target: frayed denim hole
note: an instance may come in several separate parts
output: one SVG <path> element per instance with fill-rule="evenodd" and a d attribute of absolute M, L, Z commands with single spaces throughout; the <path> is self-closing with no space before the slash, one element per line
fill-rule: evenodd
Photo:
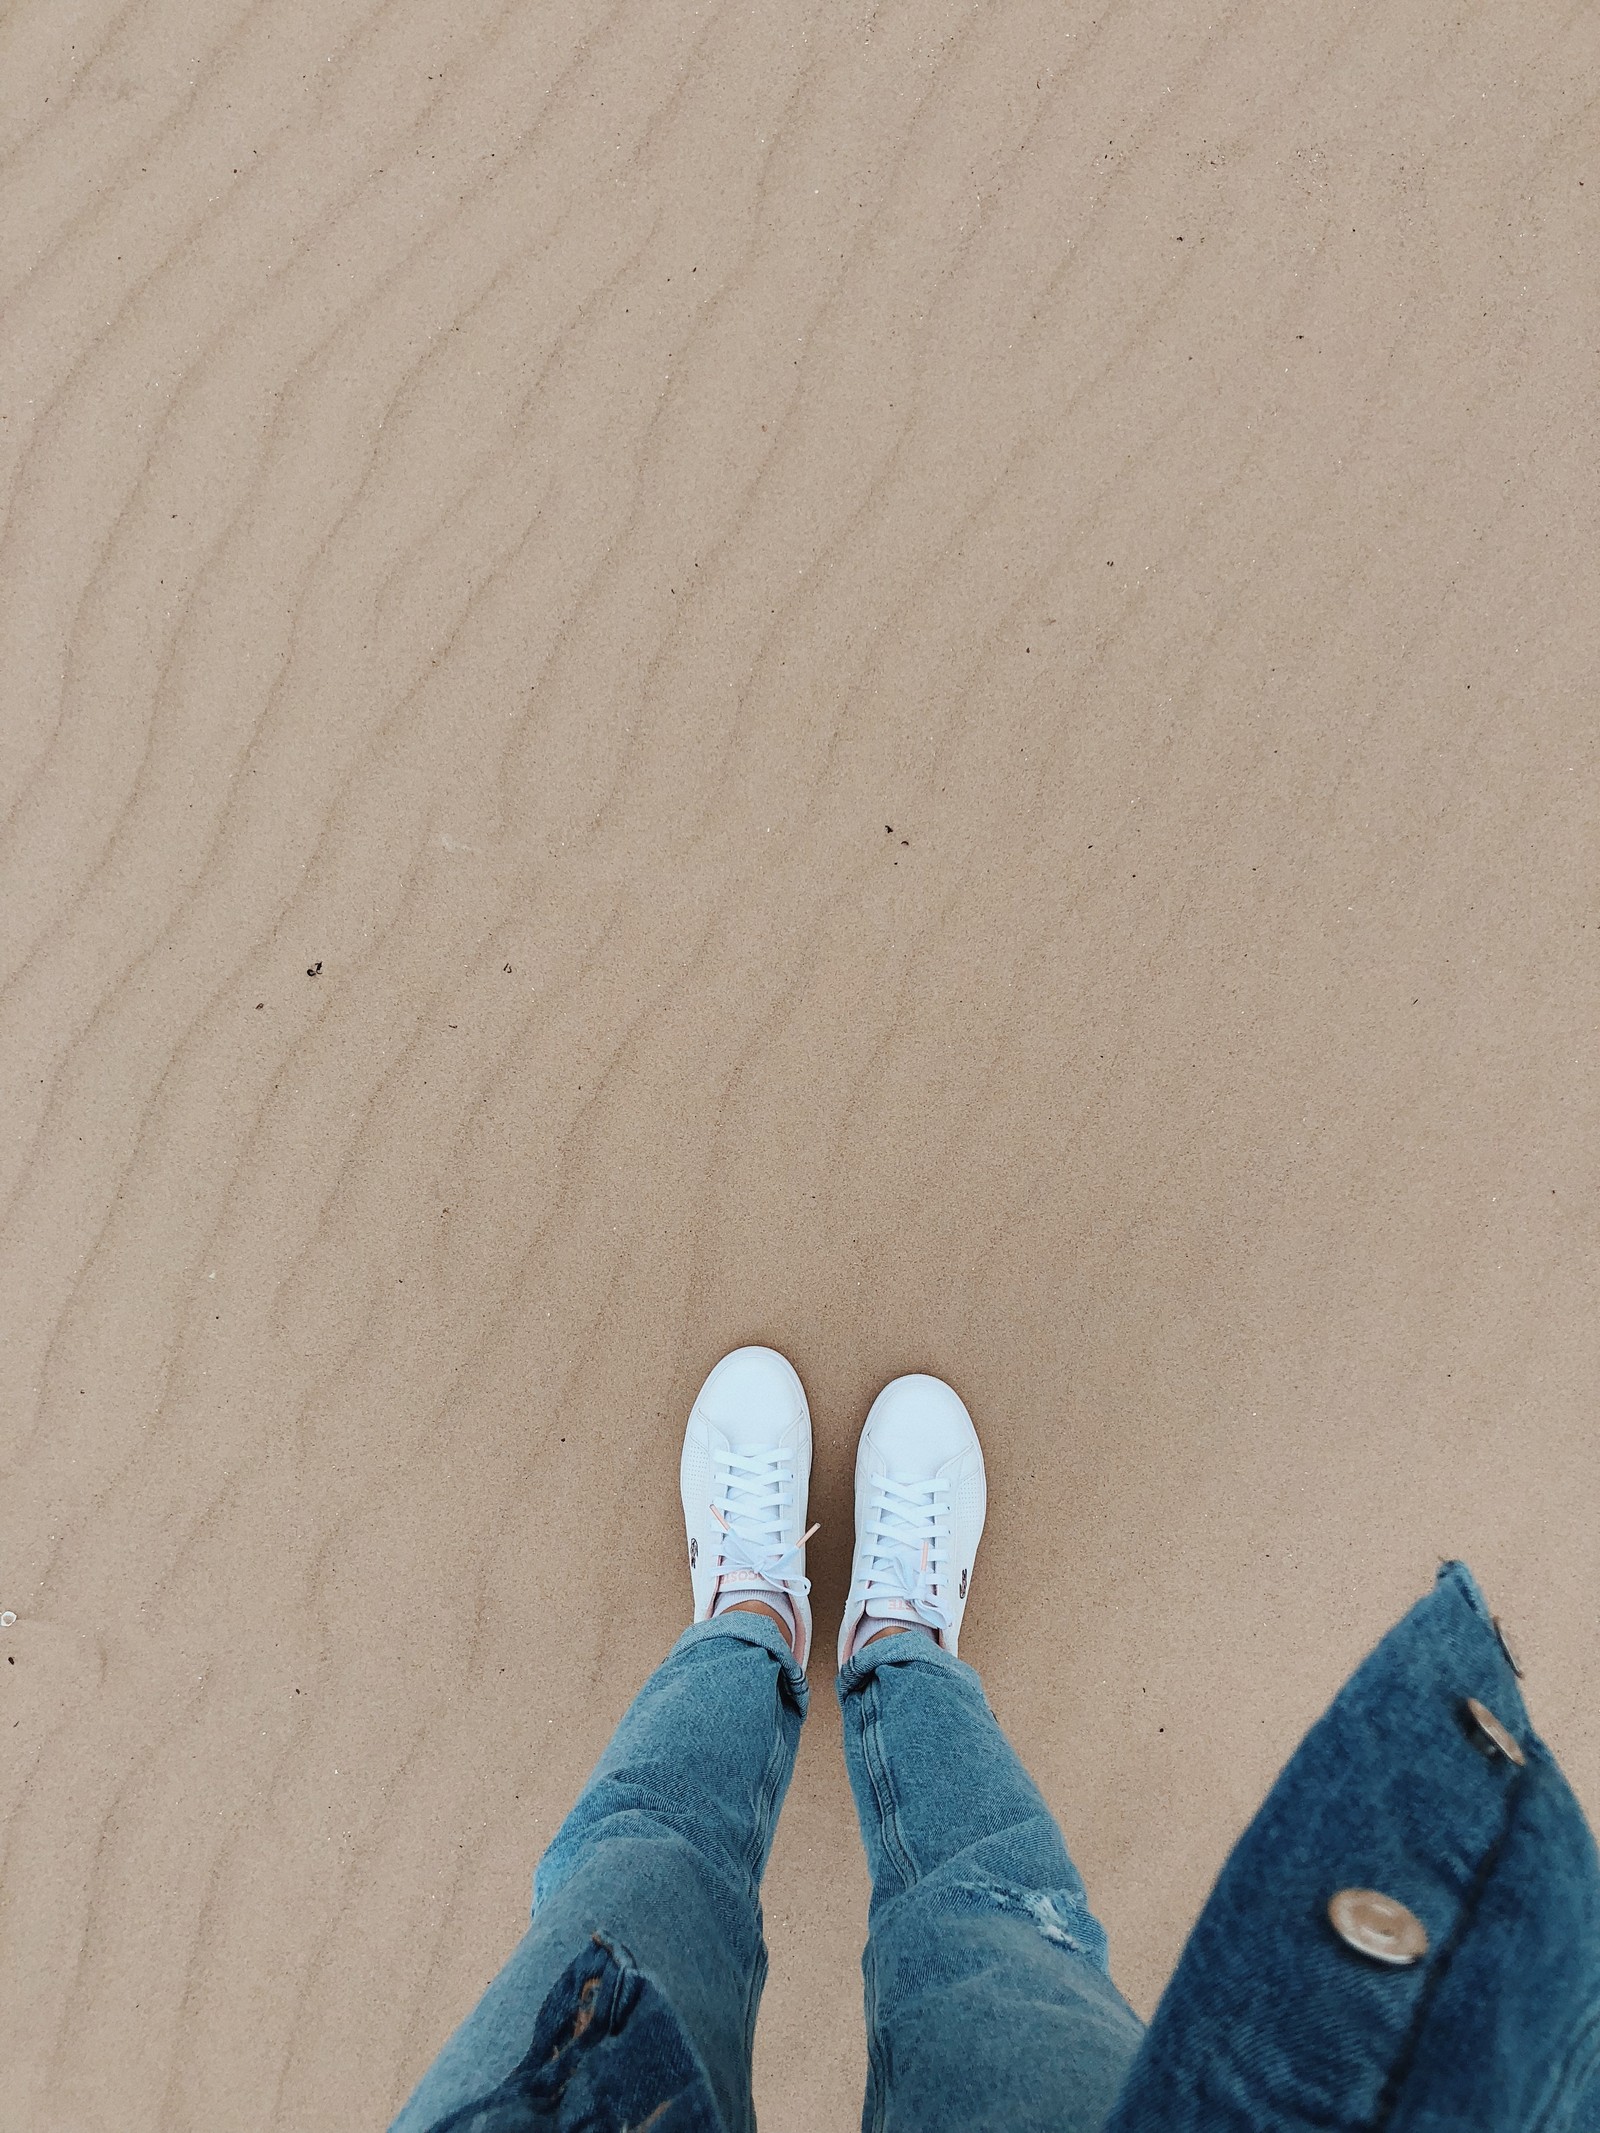
<path fill-rule="evenodd" d="M 1087 1955 L 1089 1951 L 1084 1942 L 1072 1932 L 1054 1897 L 1049 1892 L 1017 1892 L 1021 1905 L 1047 1942 L 1067 1948 L 1076 1953 Z"/>
<path fill-rule="evenodd" d="M 1083 1907 L 1068 1893 L 1022 1889 L 999 1883 L 965 1882 L 952 1885 L 946 1894 L 958 1900 L 960 1909 L 971 1911 L 990 1909 L 1027 1920 L 1047 1944 L 1061 1948 L 1097 1965 L 1102 1959 L 1097 1941 L 1085 1936 L 1079 1926 Z"/>

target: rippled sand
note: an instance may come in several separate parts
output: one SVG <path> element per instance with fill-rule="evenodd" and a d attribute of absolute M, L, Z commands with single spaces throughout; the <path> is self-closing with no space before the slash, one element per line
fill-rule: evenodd
<path fill-rule="evenodd" d="M 1467 1554 L 1526 1649 L 1532 1704 L 1593 1811 L 1600 1803 L 1595 1316 L 1597 578 L 1595 12 L 1003 0 L 754 8 L 655 0 L 22 0 L 1 24 L 0 1317 L 0 1740 L 4 2133 L 244 2133 L 381 2126 L 518 1935 L 534 1858 L 688 1602 L 674 1477 L 682 1418 L 712 1359 L 756 1337 L 794 1356 L 817 1414 L 819 1647 L 844 1594 L 853 1434 L 878 1383 L 911 1366 L 951 1375 L 986 1433 L 994 1511 L 963 1644 L 1065 1824 L 1135 2004 L 1150 2008 L 1223 1852 L 1311 1715 L 1447 1552 Z M 848 2128 L 859 2110 L 862 1875 L 824 1661 L 767 1893 L 774 1966 L 757 2048 L 764 2133 Z"/>

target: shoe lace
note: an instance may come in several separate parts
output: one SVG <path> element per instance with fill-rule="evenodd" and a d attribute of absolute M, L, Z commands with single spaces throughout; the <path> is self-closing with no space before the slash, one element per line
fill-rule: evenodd
<path fill-rule="evenodd" d="M 818 1529 L 815 1524 L 796 1540 L 786 1541 L 783 1534 L 795 1501 L 795 1471 L 791 1453 L 775 1449 L 742 1450 L 731 1447 L 717 1454 L 711 1515 L 723 1534 L 717 1567 L 719 1575 L 741 1571 L 796 1597 L 809 1593 L 810 1581 L 801 1571 L 804 1545 Z"/>
<path fill-rule="evenodd" d="M 862 1542 L 868 1599 L 899 1598 L 908 1602 L 917 1621 L 942 1632 L 952 1627 L 952 1616 L 943 1599 L 943 1573 L 952 1526 L 949 1479 L 938 1477 L 907 1482 L 879 1475 L 871 1483 Z"/>

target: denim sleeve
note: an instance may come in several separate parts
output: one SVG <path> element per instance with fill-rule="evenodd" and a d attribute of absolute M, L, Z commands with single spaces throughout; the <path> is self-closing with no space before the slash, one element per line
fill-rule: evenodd
<path fill-rule="evenodd" d="M 1293 2133 L 1293 2129 L 1386 2129 L 1386 2133 L 1551 2133 L 1593 2126 L 1600 2044 L 1600 1863 L 1579 1807 L 1529 1722 L 1513 1669 L 1466 1567 L 1446 1564 L 1435 1587 L 1368 1658 L 1298 1750 L 1221 1872 L 1108 2121 L 1105 2133 Z M 1329 1900 L 1342 1889 L 1376 1889 L 1402 1903 L 1426 1931 L 1426 1954 L 1400 1966 L 1376 1962 L 1343 1942 L 1329 1918 Z M 1469 1697 L 1489 1708 L 1525 1759 L 1496 1751 L 1466 1709 Z"/>

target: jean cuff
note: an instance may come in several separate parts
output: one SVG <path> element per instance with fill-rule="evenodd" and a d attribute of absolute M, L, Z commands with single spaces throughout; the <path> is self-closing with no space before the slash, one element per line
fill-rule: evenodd
<path fill-rule="evenodd" d="M 769 1651 L 779 1663 L 788 1696 L 803 1717 L 809 1701 L 809 1684 L 785 1635 L 773 1618 L 746 1611 L 731 1610 L 710 1620 L 694 1624 L 683 1632 L 674 1648 L 674 1656 L 704 1641 L 730 1639 L 761 1647 Z"/>
<path fill-rule="evenodd" d="M 915 1631 L 879 1634 L 848 1660 L 837 1675 L 837 1690 L 841 1700 L 882 1667 L 901 1665 L 928 1666 L 951 1672 L 970 1683 L 981 1686 L 975 1669 L 944 1649 L 933 1635 Z"/>

